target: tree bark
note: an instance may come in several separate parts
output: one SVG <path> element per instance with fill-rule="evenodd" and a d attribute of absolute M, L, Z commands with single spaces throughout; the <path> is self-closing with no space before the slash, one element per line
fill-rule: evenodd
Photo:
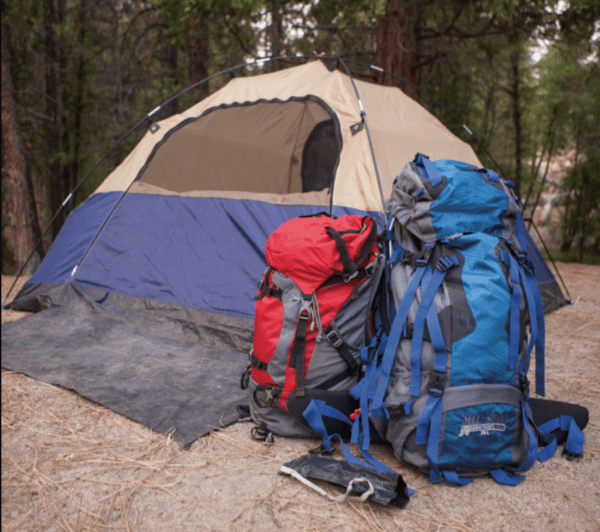
<path fill-rule="evenodd" d="M 388 0 L 386 6 L 386 12 L 377 27 L 377 48 L 375 61 L 376 65 L 402 78 L 412 85 L 403 85 L 402 90 L 414 100 L 419 102 L 419 92 L 413 85 L 418 86 L 418 69 L 416 69 L 418 48 L 417 29 L 419 17 L 419 8 L 418 3 L 407 0 Z M 388 74 L 378 72 L 377 81 L 381 84 L 391 86 L 398 86 L 398 80 Z"/>
<path fill-rule="evenodd" d="M 73 107 L 74 115 L 73 126 L 73 158 L 70 162 L 69 178 L 69 191 L 73 190 L 79 180 L 79 160 L 81 148 L 81 129 L 83 118 L 83 96 L 85 88 L 86 75 L 85 45 L 87 4 L 86 0 L 81 0 L 78 19 L 79 29 L 79 57 L 77 61 L 77 86 L 75 92 L 75 101 Z M 73 197 L 73 203 L 76 204 L 76 199 Z"/>
<path fill-rule="evenodd" d="M 161 63 L 165 71 L 165 76 L 168 78 L 172 78 L 176 80 L 177 74 L 177 57 L 178 55 L 176 46 L 166 41 L 161 48 Z M 171 116 L 177 114 L 179 111 L 178 99 L 175 99 L 163 107 L 164 116 Z"/>
<path fill-rule="evenodd" d="M 190 84 L 198 83 L 209 76 L 209 33 L 208 20 L 202 16 L 189 22 L 189 29 L 187 46 L 188 54 L 188 77 Z M 210 89 L 208 81 L 199 87 L 198 92 L 199 101 L 207 96 Z"/>
<path fill-rule="evenodd" d="M 44 4 L 45 14 L 45 67 L 46 113 L 50 120 L 45 130 L 46 144 L 49 159 L 48 170 L 48 184 L 50 211 L 55 214 L 62 208 L 62 204 L 66 196 L 64 169 L 60 159 L 60 142 L 63 137 L 62 130 L 62 111 L 60 103 L 60 83 L 61 77 L 59 61 L 59 52 L 55 28 L 59 24 L 64 13 L 63 7 L 60 0 L 56 9 L 53 0 L 45 0 Z M 66 220 L 66 213 L 62 209 L 52 228 L 53 238 L 55 238 Z"/>
<path fill-rule="evenodd" d="M 281 3 L 279 0 L 274 0 L 271 4 L 270 8 L 271 18 L 271 24 L 269 28 L 270 33 L 271 47 L 270 51 L 271 57 L 279 57 L 283 55 L 283 40 L 284 36 L 283 23 L 283 17 Z M 281 70 L 282 66 L 279 61 L 272 61 L 270 65 L 271 67 L 271 71 L 276 71 Z"/>
<path fill-rule="evenodd" d="M 517 35 L 513 41 L 514 50 L 511 54 L 512 80 L 512 92 L 511 90 L 513 120 L 515 136 L 515 171 L 514 175 L 515 191 L 516 196 L 520 197 L 522 174 L 522 121 L 521 114 L 520 73 L 520 43 Z"/>
<path fill-rule="evenodd" d="M 15 264 L 17 272 L 21 269 L 39 237 L 39 226 L 31 182 L 28 178 L 26 161 L 19 126 L 11 72 L 11 63 L 8 32 L 8 25 L 3 12 L 2 17 L 1 40 L 1 105 L 2 139 L 5 153 L 4 158 L 6 173 L 1 176 L 5 186 L 5 211 L 10 221 L 5 230 L 5 234 L 13 249 Z M 40 254 L 36 250 L 24 271 L 28 275 L 33 274 L 40 264 Z"/>

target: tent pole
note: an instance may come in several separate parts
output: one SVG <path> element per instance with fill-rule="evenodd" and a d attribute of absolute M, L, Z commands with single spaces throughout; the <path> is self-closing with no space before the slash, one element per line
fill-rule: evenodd
<path fill-rule="evenodd" d="M 336 55 L 336 57 L 343 66 L 350 79 L 355 92 L 360 110 L 361 118 L 365 126 L 375 171 L 376 175 L 384 219 L 384 228 L 387 228 L 388 222 L 388 218 L 385 206 L 385 201 L 382 188 L 381 181 L 371 137 L 363 104 L 353 78 L 344 60 Z"/>
<path fill-rule="evenodd" d="M 21 267 L 0 306 L 3 310 L 12 290 L 32 257 L 47 234 L 56 219 L 80 187 L 87 179 L 110 154 L 115 148 L 119 145 L 135 130 L 156 111 L 156 110 L 151 113 L 142 119 L 129 130 L 113 147 L 108 150 L 92 168 L 79 182 L 72 191 L 71 191 L 49 223 L 41 237 L 33 247 L 22 267 Z"/>
<path fill-rule="evenodd" d="M 233 72 L 238 69 L 254 64 L 268 62 L 277 59 L 287 58 L 283 56 L 279 58 L 271 58 L 258 60 L 251 63 L 245 63 L 228 69 L 208 77 L 190 86 L 164 102 L 140 120 L 119 140 L 112 146 L 77 184 L 64 201 L 46 228 L 42 236 L 33 247 L 25 262 L 18 272 L 0 306 L 3 309 L 13 289 L 24 270 L 48 232 L 53 223 L 80 187 L 108 156 L 132 133 L 144 122 L 151 123 L 151 117 L 168 104 L 177 99 L 184 94 L 221 75 L 228 73 L 233 77 Z M 109 215 L 107 221 L 112 215 L 115 209 L 121 201 L 120 199 Z M 76 266 L 70 278 L 82 262 L 83 258 Z M 84 256 L 85 259 L 89 251 L 89 247 Z M 303 58 L 316 56 L 302 56 Z"/>

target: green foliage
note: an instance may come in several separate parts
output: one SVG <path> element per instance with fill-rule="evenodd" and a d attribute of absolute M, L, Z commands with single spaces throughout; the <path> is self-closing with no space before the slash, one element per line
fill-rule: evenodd
<path fill-rule="evenodd" d="M 572 243 L 576 242 L 580 263 L 586 251 L 600 257 L 600 149 L 596 149 L 588 153 L 586 159 L 578 163 L 570 169 L 563 183 L 564 199 L 564 214 L 561 220 L 561 225 L 563 240 L 563 245 L 561 251 L 568 251 Z"/>
<path fill-rule="evenodd" d="M 7 0 L 2 5 L 11 23 L 15 62 L 12 67 L 27 160 L 38 194 L 50 190 L 49 167 L 59 165 L 67 192 L 75 186 L 109 148 L 149 112 L 190 85 L 219 72 L 254 59 L 276 55 L 334 54 L 371 63 L 375 60 L 378 24 L 392 0 L 166 0 L 115 2 L 111 0 L 63 0 L 64 12 L 54 25 L 47 25 L 44 3 Z M 461 125 L 465 123 L 479 138 L 474 147 L 485 166 L 495 166 L 481 146 L 485 146 L 511 179 L 520 167 L 523 194 L 534 200 L 543 185 L 543 174 L 549 160 L 561 150 L 575 149 L 577 162 L 593 160 L 589 146 L 600 143 L 596 135 L 600 112 L 597 63 L 581 61 L 595 50 L 589 41 L 600 12 L 597 0 L 476 0 L 470 3 L 459 0 L 404 0 L 418 6 L 417 26 L 418 52 L 413 67 L 422 88 L 433 95 L 450 113 L 423 97 L 421 101 L 453 131 L 467 141 L 473 140 Z M 148 128 L 145 123 L 113 150 L 81 188 L 70 209 L 85 199 L 133 148 Z M 158 120 L 184 109 L 222 87 L 229 79 L 225 75 L 190 91 L 152 117 Z M 48 28 L 53 30 L 57 48 L 57 118 L 48 116 Z M 542 37 L 551 49 L 544 60 L 533 66 L 528 49 Z M 238 70 L 235 75 L 246 75 L 295 63 L 285 61 Z M 47 221 L 54 214 L 48 200 L 43 203 L 41 217 Z M 48 148 L 49 131 L 55 131 L 59 147 L 52 152 Z M 585 185 L 583 178 L 572 179 L 569 185 L 575 192 Z M 519 112 L 520 137 L 517 141 L 515 109 Z M 561 40 L 569 40 L 569 46 L 560 45 Z"/>
<path fill-rule="evenodd" d="M 582 259 L 580 256 L 579 251 L 575 249 L 571 249 L 571 250 L 564 252 L 557 251 L 552 253 L 551 257 L 555 262 L 572 263 L 581 263 L 583 264 L 600 266 L 600 255 L 592 253 L 584 253 Z M 545 261 L 550 261 L 550 256 L 544 255 Z"/>

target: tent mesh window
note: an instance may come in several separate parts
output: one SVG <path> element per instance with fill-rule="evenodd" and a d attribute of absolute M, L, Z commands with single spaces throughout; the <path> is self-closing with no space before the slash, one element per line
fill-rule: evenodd
<path fill-rule="evenodd" d="M 313 97 L 281 101 L 262 101 L 222 106 L 207 110 L 200 117 L 187 120 L 171 131 L 156 147 L 136 180 L 143 183 L 178 193 L 197 191 L 236 191 L 281 194 L 316 191 L 331 187 L 342 146 L 339 124 L 336 116 L 325 103 Z"/>

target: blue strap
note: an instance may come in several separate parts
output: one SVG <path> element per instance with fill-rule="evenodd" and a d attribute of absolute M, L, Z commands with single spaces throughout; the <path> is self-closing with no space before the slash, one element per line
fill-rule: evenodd
<path fill-rule="evenodd" d="M 442 471 L 443 475 L 446 481 L 452 484 L 463 486 L 471 483 L 473 479 L 466 477 L 459 477 L 457 473 L 453 471 Z"/>
<path fill-rule="evenodd" d="M 501 259 L 509 268 L 509 274 L 512 286 L 512 291 L 510 311 L 510 331 L 509 354 L 509 368 L 516 371 L 518 362 L 518 356 L 520 348 L 520 306 L 522 295 L 522 291 L 519 285 L 519 268 L 518 263 L 513 256 L 506 252 L 500 252 Z"/>
<path fill-rule="evenodd" d="M 442 430 L 443 406 L 440 393 L 439 398 L 434 398 L 434 405 L 431 416 L 429 436 L 427 445 L 426 454 L 430 467 L 430 480 L 433 482 L 441 481 L 442 476 L 438 468 L 438 457 L 440 446 L 440 441 Z M 430 394 L 429 399 L 433 398 Z"/>
<path fill-rule="evenodd" d="M 485 168 L 479 168 L 477 171 L 480 173 L 485 173 L 488 177 L 489 180 L 493 182 L 497 182 L 499 181 L 499 177 L 498 173 L 490 169 L 483 167 Z"/>
<path fill-rule="evenodd" d="M 387 341 L 382 361 L 377 372 L 377 385 L 371 406 L 371 414 L 375 417 L 383 417 L 382 409 L 384 396 L 386 391 L 392 366 L 395 358 L 397 347 L 401 338 L 404 324 L 413 301 L 418 287 L 426 270 L 426 265 L 420 266 L 416 269 L 399 306 L 396 312 L 391 331 Z"/>
<path fill-rule="evenodd" d="M 538 444 L 542 442 L 546 443 L 546 446 L 538 450 L 538 455 L 537 457 L 540 462 L 545 462 L 555 454 L 557 449 L 557 441 L 556 436 L 548 433 L 539 432 Z"/>
<path fill-rule="evenodd" d="M 534 345 L 536 349 L 536 395 L 545 396 L 545 327 L 542 300 L 540 296 L 536 278 L 529 272 L 523 268 L 519 269 L 528 305 L 530 317 L 531 337 L 526 354 L 521 363 L 520 372 L 524 372 L 524 367 L 526 362 L 530 355 Z"/>
<path fill-rule="evenodd" d="M 427 431 L 435 408 L 441 400 L 442 390 L 432 389 L 431 388 L 426 405 L 418 419 L 415 444 L 418 445 L 423 445 L 427 443 Z"/>
<path fill-rule="evenodd" d="M 541 396 L 545 396 L 545 320 L 542 300 L 535 274 L 529 277 L 529 283 L 532 289 L 535 302 L 536 302 L 536 313 L 538 334 L 536 342 L 536 393 Z"/>
<path fill-rule="evenodd" d="M 303 413 L 304 417 L 309 424 L 311 428 L 321 436 L 324 447 L 328 450 L 332 450 L 331 440 L 335 440 L 339 442 L 345 459 L 350 463 L 366 467 L 370 467 L 381 472 L 388 472 L 397 473 L 391 469 L 372 457 L 369 453 L 360 451 L 366 462 L 355 457 L 347 448 L 339 434 L 328 435 L 323 420 L 323 416 L 333 417 L 351 425 L 351 421 L 345 416 L 336 410 L 320 400 L 313 399 Z M 409 495 L 414 493 L 411 489 Z"/>
<path fill-rule="evenodd" d="M 419 170 L 419 174 L 426 179 L 431 183 L 432 187 L 435 187 L 443 182 L 436 167 L 432 161 L 425 155 L 418 153 L 414 161 L 419 169 L 419 166 L 423 168 L 423 173 Z"/>
<path fill-rule="evenodd" d="M 490 471 L 491 476 L 500 484 L 504 485 L 515 486 L 519 484 L 524 478 L 524 476 L 513 473 L 500 469 Z"/>
<path fill-rule="evenodd" d="M 322 439 L 324 447 L 328 450 L 332 449 L 330 441 L 335 435 L 329 436 L 323 421 L 323 417 L 326 416 L 339 420 L 349 425 L 352 425 L 351 420 L 335 409 L 327 405 L 324 401 L 313 399 L 304 411 L 303 416 L 309 424 L 310 426 Z"/>
<path fill-rule="evenodd" d="M 583 448 L 585 440 L 585 436 L 575 421 L 575 419 L 571 416 L 563 415 L 548 421 L 538 427 L 539 432 L 548 433 L 560 428 L 560 430 L 568 432 L 565 448 L 567 452 L 575 455 L 579 455 L 583 454 Z"/>
<path fill-rule="evenodd" d="M 404 257 L 404 249 L 401 245 L 394 241 L 393 246 L 393 250 L 388 262 L 389 267 L 390 266 L 396 262 L 401 261 Z"/>
<path fill-rule="evenodd" d="M 439 261 L 433 274 L 428 271 L 422 281 L 422 296 L 415 319 L 410 357 L 411 371 L 411 376 L 409 390 L 409 394 L 414 397 L 420 396 L 421 381 L 420 368 L 422 346 L 425 320 L 433 303 L 435 295 L 445 276 L 449 268 L 459 264 L 457 257 L 452 255 L 442 257 Z M 438 351 L 445 351 L 445 347 L 440 329 L 437 339 L 438 346 Z M 434 335 L 438 332 L 434 330 Z M 439 339 L 441 336 L 441 343 Z"/>
<path fill-rule="evenodd" d="M 536 435 L 531 427 L 530 421 L 530 409 L 525 397 L 521 396 L 521 401 L 522 419 L 528 439 L 528 454 L 526 458 L 517 469 L 509 468 L 505 468 L 512 473 L 528 471 L 533 465 L 538 455 L 538 441 Z"/>
<path fill-rule="evenodd" d="M 434 372 L 440 375 L 445 375 L 447 362 L 447 353 L 441 330 L 437 313 L 435 306 L 432 305 L 427 316 L 427 323 L 432 343 L 436 354 L 434 365 Z M 427 404 L 418 419 L 415 444 L 420 445 L 426 444 L 427 430 L 434 410 L 441 398 L 443 391 L 440 387 L 436 389 L 435 384 L 430 388 Z"/>

